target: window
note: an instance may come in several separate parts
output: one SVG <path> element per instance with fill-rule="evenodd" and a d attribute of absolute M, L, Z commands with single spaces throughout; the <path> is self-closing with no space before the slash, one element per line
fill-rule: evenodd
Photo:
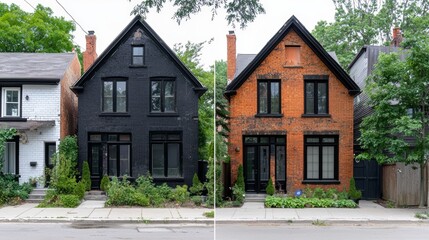
<path fill-rule="evenodd" d="M 338 180 L 338 136 L 305 136 L 305 157 L 304 176 L 305 180 Z"/>
<path fill-rule="evenodd" d="M 54 159 L 51 158 L 53 158 L 55 153 L 56 153 L 56 143 L 54 142 L 46 142 L 45 145 L 45 166 L 48 168 L 52 168 L 54 165 Z"/>
<path fill-rule="evenodd" d="M 20 117 L 21 113 L 20 112 L 20 98 L 21 100 L 20 93 L 21 92 L 20 88 L 3 88 L 2 95 L 2 117 Z"/>
<path fill-rule="evenodd" d="M 289 45 L 285 46 L 285 52 L 286 62 L 286 66 L 299 66 L 301 65 L 300 52 L 300 46 L 294 45 Z"/>
<path fill-rule="evenodd" d="M 151 133 L 150 136 L 151 162 L 151 173 L 154 178 L 177 178 L 182 177 L 182 154 L 181 147 L 182 149 L 181 133 Z"/>
<path fill-rule="evenodd" d="M 175 93 L 175 83 L 174 79 L 151 79 L 151 112 L 159 113 L 164 112 L 176 112 Z"/>
<path fill-rule="evenodd" d="M 324 80 L 315 80 L 308 81 L 310 80 L 305 80 L 305 114 L 328 114 L 328 82 Z"/>
<path fill-rule="evenodd" d="M 91 173 L 92 176 L 102 176 L 103 155 L 107 155 L 107 174 L 110 176 L 122 176 L 126 175 L 131 176 L 131 135 L 127 133 L 89 133 L 88 152 L 88 156 Z"/>
<path fill-rule="evenodd" d="M 18 174 L 18 146 L 18 138 L 13 138 L 15 139 L 5 142 L 4 154 L 3 159 L 3 167 L 2 172 L 5 173 L 14 174 Z"/>
<path fill-rule="evenodd" d="M 144 46 L 132 46 L 132 65 L 144 65 Z"/>
<path fill-rule="evenodd" d="M 103 84 L 102 109 L 103 112 L 108 112 L 113 113 L 111 112 L 123 113 L 127 112 L 127 81 L 123 80 L 109 80 L 111 79 L 102 81 Z"/>
<path fill-rule="evenodd" d="M 280 114 L 281 105 L 280 96 L 280 81 L 278 80 L 259 80 L 258 83 L 258 114 Z"/>

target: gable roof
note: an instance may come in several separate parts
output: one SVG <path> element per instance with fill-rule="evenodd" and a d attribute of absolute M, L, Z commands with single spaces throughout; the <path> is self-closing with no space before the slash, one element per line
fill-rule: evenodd
<path fill-rule="evenodd" d="M 303 40 L 328 67 L 349 91 L 349 94 L 354 96 L 360 93 L 360 89 L 357 85 L 344 70 L 320 44 L 299 21 L 295 16 L 292 16 L 280 29 L 268 42 L 258 54 L 254 58 L 235 78 L 227 87 L 225 93 L 227 97 L 236 93 L 238 89 L 255 70 L 262 62 L 292 29 L 300 36 Z"/>
<path fill-rule="evenodd" d="M 75 93 L 81 91 L 86 81 L 92 78 L 95 73 L 109 58 L 112 55 L 125 39 L 126 37 L 134 27 L 134 26 L 139 25 L 143 30 L 166 55 L 168 55 L 173 62 L 184 75 L 193 85 L 195 90 L 200 96 L 207 90 L 189 70 L 178 58 L 172 50 L 168 46 L 147 23 L 140 16 L 136 16 L 122 31 L 114 40 L 103 52 L 96 60 L 91 66 L 82 76 L 71 88 Z"/>
<path fill-rule="evenodd" d="M 58 84 L 62 78 L 73 60 L 76 56 L 76 53 L 0 53 L 0 83 L 14 83 L 18 82 L 22 83 L 41 84 Z"/>

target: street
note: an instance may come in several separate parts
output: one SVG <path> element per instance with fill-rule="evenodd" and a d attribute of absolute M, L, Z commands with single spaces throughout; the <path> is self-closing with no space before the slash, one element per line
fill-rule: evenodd
<path fill-rule="evenodd" d="M 134 224 L 123 224 L 101 223 L 97 224 L 79 223 L 0 223 L 0 240 L 24 240 L 22 239 L 41 240 L 76 239 L 83 240 L 87 239 L 96 240 L 121 239 L 139 239 L 162 240 L 212 240 L 214 235 L 213 231 L 213 226 L 207 225 L 180 225 L 166 224 L 162 225 Z"/>
<path fill-rule="evenodd" d="M 395 240 L 414 239 L 412 240 L 428 239 L 429 233 L 429 223 L 421 224 L 416 223 L 412 224 L 407 223 L 401 224 L 365 224 L 361 226 L 356 225 L 336 224 L 331 226 L 327 225 L 323 222 L 314 222 L 315 226 L 309 223 L 305 224 L 296 224 L 298 223 L 286 224 L 216 224 L 216 239 L 221 240 L 261 240 L 296 239 L 303 240 L 308 239 L 331 240 L 336 239 L 359 240 L 365 239 L 376 240 Z"/>

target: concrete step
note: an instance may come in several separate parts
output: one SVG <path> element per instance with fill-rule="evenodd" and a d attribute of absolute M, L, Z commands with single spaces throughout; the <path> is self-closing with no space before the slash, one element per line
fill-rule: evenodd
<path fill-rule="evenodd" d="M 107 199 L 107 197 L 103 191 L 96 191 L 92 190 L 85 193 L 84 200 L 91 200 L 102 201 L 106 201 Z"/>
<path fill-rule="evenodd" d="M 46 188 L 36 188 L 32 190 L 31 194 L 46 194 L 46 193 L 48 189 Z"/>
<path fill-rule="evenodd" d="M 41 199 L 43 200 L 46 194 L 35 194 L 31 193 L 30 195 L 29 193 L 29 199 Z"/>
<path fill-rule="evenodd" d="M 266 196 L 266 194 L 262 194 L 246 193 L 245 198 L 245 202 L 262 202 L 262 204 L 265 200 Z"/>
<path fill-rule="evenodd" d="M 42 202 L 45 197 L 47 189 L 43 188 L 43 189 L 34 188 L 36 189 L 31 190 L 33 191 L 29 194 L 29 198 L 26 201 L 26 202 L 31 203 L 38 203 Z"/>
<path fill-rule="evenodd" d="M 40 203 L 44 200 L 42 199 L 37 199 L 27 198 L 29 199 L 25 200 L 25 202 L 30 203 Z"/>

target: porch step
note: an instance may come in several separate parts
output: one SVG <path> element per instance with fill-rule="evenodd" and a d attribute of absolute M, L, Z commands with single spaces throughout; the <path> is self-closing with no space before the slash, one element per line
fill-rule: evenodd
<path fill-rule="evenodd" d="M 267 195 L 265 194 L 246 193 L 245 196 L 245 202 L 263 202 L 261 203 L 265 202 L 265 199 Z"/>
<path fill-rule="evenodd" d="M 97 190 L 90 190 L 92 191 L 85 192 L 84 200 L 89 200 L 106 201 L 107 199 L 107 195 L 106 197 L 105 192 Z"/>
<path fill-rule="evenodd" d="M 31 203 L 41 203 L 43 200 L 46 194 L 47 189 L 43 188 L 45 189 L 33 189 L 31 193 L 30 192 L 29 197 L 26 201 L 26 202 Z"/>

